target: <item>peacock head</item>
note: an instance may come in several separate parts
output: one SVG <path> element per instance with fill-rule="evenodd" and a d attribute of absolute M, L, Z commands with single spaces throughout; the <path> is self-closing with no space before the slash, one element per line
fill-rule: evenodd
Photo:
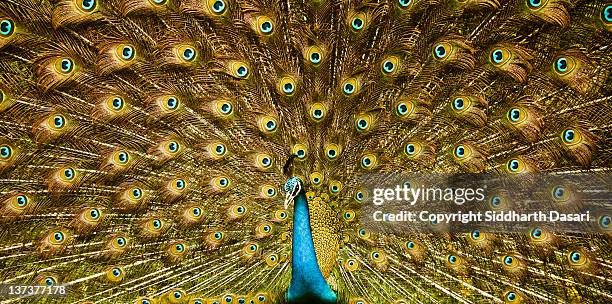
<path fill-rule="evenodd" d="M 286 193 L 285 196 L 284 206 L 286 210 L 287 209 L 289 205 L 293 200 L 296 196 L 297 197 L 300 192 L 303 188 L 303 184 L 302 180 L 298 177 L 296 176 L 292 176 L 294 177 L 289 178 L 285 184 L 284 188 Z"/>

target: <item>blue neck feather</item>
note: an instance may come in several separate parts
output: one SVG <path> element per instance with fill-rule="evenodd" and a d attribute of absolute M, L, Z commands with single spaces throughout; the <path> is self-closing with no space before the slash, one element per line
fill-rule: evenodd
<path fill-rule="evenodd" d="M 292 250 L 292 276 L 286 300 L 290 303 L 336 303 L 337 299 L 336 294 L 331 290 L 321 272 L 317 262 L 311 231 L 307 199 L 304 191 L 301 191 L 294 201 L 293 229 Z"/>

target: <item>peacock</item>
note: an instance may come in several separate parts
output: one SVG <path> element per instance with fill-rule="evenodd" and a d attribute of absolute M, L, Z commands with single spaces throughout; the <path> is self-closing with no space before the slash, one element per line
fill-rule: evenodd
<path fill-rule="evenodd" d="M 603 202 L 608 211 L 595 215 L 596 231 L 570 232 L 536 227 L 517 232 L 495 231 L 382 233 L 366 227 L 369 215 L 363 209 L 373 195 L 361 178 L 378 174 L 486 174 L 521 177 L 530 174 L 588 174 L 604 177 L 612 172 L 612 2 L 605 0 L 1 0 L 0 9 L 0 303 L 188 303 L 192 304 L 231 303 L 612 303 L 612 262 L 610 197 Z M 8 295 L 7 286 L 61 286 L 66 293 L 28 296 Z M 486 198 L 492 209 L 513 204 L 501 195 Z M 569 191 L 553 192 L 563 200 Z"/>

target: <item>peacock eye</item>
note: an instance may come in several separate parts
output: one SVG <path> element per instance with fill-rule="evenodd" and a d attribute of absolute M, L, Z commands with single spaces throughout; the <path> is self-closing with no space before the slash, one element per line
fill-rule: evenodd
<path fill-rule="evenodd" d="M 48 277 L 45 280 L 46 287 L 47 286 L 52 286 L 56 284 L 56 280 L 54 278 Z"/>
<path fill-rule="evenodd" d="M 519 173 L 525 170 L 525 164 L 521 160 L 514 158 L 508 161 L 507 165 L 506 165 L 508 170 L 513 173 Z"/>
<path fill-rule="evenodd" d="M 72 72 L 74 68 L 74 63 L 72 59 L 68 58 L 62 58 L 59 62 L 59 71 L 64 74 L 68 74 Z"/>
<path fill-rule="evenodd" d="M 350 96 L 356 93 L 360 89 L 358 79 L 357 79 L 353 77 L 346 79 L 342 84 L 342 93 L 347 96 Z"/>
<path fill-rule="evenodd" d="M 66 180 L 70 181 L 70 180 L 74 179 L 75 174 L 74 169 L 70 168 L 65 168 L 63 172 L 63 176 Z"/>
<path fill-rule="evenodd" d="M 363 18 L 359 17 L 354 17 L 351 22 L 351 25 L 354 31 L 359 31 L 362 29 L 363 29 L 365 23 Z"/>
<path fill-rule="evenodd" d="M 565 191 L 564 187 L 560 186 L 558 186 L 554 188 L 553 193 L 554 198 L 556 198 L 558 199 L 563 197 L 565 193 Z"/>
<path fill-rule="evenodd" d="M 342 187 L 341 183 L 338 181 L 333 181 L 330 185 L 330 191 L 335 194 L 339 192 L 341 192 L 340 191 Z"/>
<path fill-rule="evenodd" d="M 452 264 L 455 264 L 457 261 L 457 257 L 454 255 L 450 255 L 448 258 L 448 262 Z"/>
<path fill-rule="evenodd" d="M 355 90 L 355 86 L 351 83 L 345 83 L 343 87 L 343 89 L 344 93 L 348 94 L 352 94 Z"/>
<path fill-rule="evenodd" d="M 64 239 L 64 234 L 61 232 L 55 232 L 53 235 L 54 240 L 57 242 L 62 242 Z"/>
<path fill-rule="evenodd" d="M 168 96 L 165 103 L 167 108 L 171 110 L 173 110 L 177 108 L 179 103 L 177 98 L 173 96 Z"/>
<path fill-rule="evenodd" d="M 501 199 L 497 196 L 493 196 L 495 197 L 492 197 L 490 201 L 492 206 L 498 207 L 501 203 Z"/>
<path fill-rule="evenodd" d="M 612 217 L 605 215 L 606 216 L 602 216 L 599 220 L 599 224 L 604 228 L 610 228 L 610 226 L 612 222 Z"/>
<path fill-rule="evenodd" d="M 180 179 L 179 179 L 177 180 L 176 180 L 175 184 L 177 189 L 183 189 L 185 188 L 185 184 L 184 180 Z"/>
<path fill-rule="evenodd" d="M 280 80 L 280 84 L 282 92 L 287 95 L 291 95 L 294 93 L 295 89 L 295 81 L 290 77 L 284 77 Z"/>
<path fill-rule="evenodd" d="M 168 150 L 173 153 L 177 152 L 178 151 L 180 146 L 178 142 L 174 141 L 172 141 L 168 143 Z"/>
<path fill-rule="evenodd" d="M 360 191 L 356 193 L 355 197 L 358 201 L 362 201 L 364 197 L 364 196 L 363 192 Z"/>
<path fill-rule="evenodd" d="M 504 54 L 503 50 L 499 49 L 496 49 L 491 52 L 491 61 L 496 64 L 500 64 L 504 62 Z"/>
<path fill-rule="evenodd" d="M 338 156 L 339 152 L 337 147 L 334 145 L 329 145 L 326 150 L 326 156 L 330 159 L 334 159 Z"/>
<path fill-rule="evenodd" d="M 479 230 L 476 230 L 472 231 L 471 235 L 472 239 L 477 240 L 480 238 L 481 234 Z"/>
<path fill-rule="evenodd" d="M 126 164 L 128 162 L 129 158 L 129 156 L 127 152 L 121 151 L 123 152 L 119 152 L 117 157 L 119 161 L 119 163 L 124 164 Z"/>
<path fill-rule="evenodd" d="M 540 239 L 542 237 L 542 233 L 543 233 L 541 229 L 537 228 L 536 228 L 531 231 L 531 236 L 536 239 Z"/>
<path fill-rule="evenodd" d="M 365 236 L 366 234 L 366 230 L 363 228 L 361 228 L 358 232 L 360 236 Z"/>
<path fill-rule="evenodd" d="M 370 129 L 373 119 L 372 115 L 368 114 L 362 114 L 356 117 L 355 123 L 356 129 L 359 131 L 367 131 Z"/>
<path fill-rule="evenodd" d="M 566 73 L 568 68 L 567 59 L 562 57 L 562 58 L 557 59 L 556 64 L 556 70 L 561 73 Z"/>
<path fill-rule="evenodd" d="M 548 0 L 526 0 L 529 7 L 533 9 L 538 9 Z"/>
<path fill-rule="evenodd" d="M 4 144 L 0 146 L 0 158 L 3 159 L 8 159 L 10 158 L 12 154 L 12 150 L 11 147 L 6 144 Z"/>
<path fill-rule="evenodd" d="M 215 13 L 216 15 L 220 15 L 224 13 L 226 9 L 226 4 L 224 0 L 213 0 L 208 2 L 213 13 Z"/>
<path fill-rule="evenodd" d="M 317 51 L 313 52 L 312 52 L 309 57 L 310 61 L 314 64 L 316 64 L 320 63 L 322 57 L 320 52 L 315 52 Z"/>
<path fill-rule="evenodd" d="M 65 125 L 65 118 L 61 115 L 58 114 L 53 116 L 53 124 L 54 128 L 59 129 L 63 128 Z"/>
<path fill-rule="evenodd" d="M 410 143 L 405 146 L 405 152 L 409 155 L 414 155 L 416 152 L 416 148 L 415 144 Z"/>
<path fill-rule="evenodd" d="M 306 158 L 307 152 L 307 147 L 302 144 L 295 144 L 293 148 L 293 152 L 297 157 L 298 159 L 302 160 Z"/>
<path fill-rule="evenodd" d="M 459 158 L 463 158 L 465 155 L 465 150 L 464 146 L 460 145 L 456 147 L 454 152 L 457 157 Z"/>
<path fill-rule="evenodd" d="M 371 169 L 376 165 L 377 161 L 377 159 L 375 155 L 373 154 L 367 154 L 361 157 L 361 164 L 362 168 L 367 169 Z"/>
<path fill-rule="evenodd" d="M 398 0 L 400 7 L 405 8 L 409 7 L 412 3 L 412 0 Z"/>
<path fill-rule="evenodd" d="M 286 95 L 288 96 L 292 96 L 296 89 L 296 86 L 295 79 L 289 76 L 285 76 L 280 79 L 278 83 L 278 87 L 279 87 L 281 93 Z"/>
<path fill-rule="evenodd" d="M 521 121 L 522 112 L 521 109 L 517 108 L 513 108 L 509 110 L 507 114 L 508 119 L 512 122 L 517 122 Z"/>
<path fill-rule="evenodd" d="M 519 163 L 518 160 L 511 160 L 508 164 L 508 168 L 512 171 L 517 171 L 519 167 Z"/>
<path fill-rule="evenodd" d="M 126 241 L 125 238 L 121 237 L 120 237 L 118 238 L 117 238 L 116 242 L 120 247 L 124 247 L 126 245 Z"/>
<path fill-rule="evenodd" d="M 304 58 L 308 61 L 313 65 L 316 66 L 322 62 L 324 58 L 324 54 L 322 50 L 322 49 L 315 45 L 314 45 L 305 49 Z"/>
<path fill-rule="evenodd" d="M 257 163 L 256 164 L 258 168 L 263 169 L 267 169 L 271 167 L 273 163 L 273 161 L 271 157 L 267 154 L 263 153 L 261 153 L 257 155 L 256 158 Z"/>
<path fill-rule="evenodd" d="M 23 207 L 27 205 L 28 201 L 28 198 L 24 195 L 18 195 L 16 200 L 19 207 Z"/>
<path fill-rule="evenodd" d="M 221 104 L 220 108 L 220 112 L 223 114 L 227 115 L 231 113 L 233 108 L 231 104 L 229 102 L 225 102 Z"/>
<path fill-rule="evenodd" d="M 195 57 L 195 51 L 193 48 L 189 47 L 187 49 L 186 47 L 184 51 L 183 52 L 183 59 L 187 61 L 190 61 L 194 59 Z"/>
<path fill-rule="evenodd" d="M 275 130 L 276 128 L 276 122 L 272 120 L 270 120 L 265 123 L 266 129 L 266 130 L 271 131 Z"/>
<path fill-rule="evenodd" d="M 140 199 L 142 196 L 142 190 L 139 188 L 134 188 L 131 193 L 133 198 L 136 199 Z"/>
<path fill-rule="evenodd" d="M 2 19 L 0 22 L 0 36 L 3 37 L 7 37 L 11 36 L 14 32 L 15 28 L 14 23 L 12 20 L 7 18 L 8 19 Z"/>
<path fill-rule="evenodd" d="M 406 246 L 407 246 L 408 249 L 414 249 L 415 245 L 415 243 L 413 242 L 408 242 Z"/>
<path fill-rule="evenodd" d="M 220 232 L 216 232 L 214 233 L 214 237 L 216 240 L 220 240 L 222 237 L 222 233 Z"/>
<path fill-rule="evenodd" d="M 565 129 L 562 134 L 563 138 L 563 141 L 569 144 L 571 144 L 575 142 L 576 140 L 576 133 L 574 130 L 570 129 Z"/>
<path fill-rule="evenodd" d="M 604 22 L 608 24 L 612 23 L 612 5 L 608 5 L 602 10 L 601 14 L 601 18 Z"/>
<path fill-rule="evenodd" d="M 261 303 L 262 302 L 265 300 L 265 296 L 261 295 L 258 297 L 258 299 Z"/>
<path fill-rule="evenodd" d="M 397 113 L 401 116 L 406 116 L 404 115 L 408 114 L 408 107 L 405 102 L 404 104 L 403 102 L 401 103 L 399 103 L 397 107 Z"/>
<path fill-rule="evenodd" d="M 115 110 L 121 110 L 124 106 L 124 100 L 120 97 L 116 97 L 112 99 L 112 108 Z"/>
<path fill-rule="evenodd" d="M 360 119 L 357 121 L 357 125 L 358 129 L 363 130 L 367 129 L 367 128 L 369 124 L 368 123 L 365 119 Z"/>
<path fill-rule="evenodd" d="M 381 67 L 383 74 L 386 75 L 392 76 L 397 70 L 397 66 L 399 65 L 399 58 L 395 56 L 389 56 L 382 62 Z"/>
<path fill-rule="evenodd" d="M 510 266 L 514 263 L 514 258 L 511 256 L 508 256 L 504 257 L 503 261 L 505 265 Z"/>
<path fill-rule="evenodd" d="M 310 106 L 309 111 L 310 116 L 315 122 L 319 122 L 321 121 L 325 118 L 326 110 L 325 106 L 323 104 L 319 103 L 315 103 Z"/>
<path fill-rule="evenodd" d="M 90 12 L 94 10 L 96 6 L 96 0 L 81 0 L 80 3 L 81 8 L 86 12 Z"/>
<path fill-rule="evenodd" d="M 570 257 L 571 261 L 575 263 L 579 262 L 581 258 L 581 254 L 578 252 L 572 252 L 570 255 Z"/>
<path fill-rule="evenodd" d="M 181 244 L 177 244 L 175 247 L 176 251 L 179 253 L 183 252 L 184 250 L 184 246 Z M 176 293 L 175 294 L 176 296 Z"/>
<path fill-rule="evenodd" d="M 555 72 L 562 76 L 566 75 L 573 71 L 576 65 L 576 63 L 573 58 L 572 58 L 568 56 L 562 56 L 557 58 L 554 62 L 554 68 Z"/>
<path fill-rule="evenodd" d="M 154 3 L 160 5 L 160 4 L 164 4 L 167 0 L 152 0 Z"/>
<path fill-rule="evenodd" d="M 96 209 L 92 209 L 90 212 L 90 216 L 92 219 L 96 219 L 99 218 L 100 214 L 98 210 Z"/>
<path fill-rule="evenodd" d="M 236 69 L 236 73 L 239 77 L 243 78 L 247 76 L 248 74 L 248 69 L 245 65 L 241 65 Z"/>
<path fill-rule="evenodd" d="M 271 21 L 270 20 L 266 20 L 260 23 L 259 27 L 262 33 L 267 34 L 268 34 L 272 33 L 273 29 L 273 25 Z"/>
<path fill-rule="evenodd" d="M 453 100 L 453 104 L 452 105 L 454 110 L 459 111 L 461 111 L 465 109 L 465 101 L 462 97 L 458 97 Z"/>
<path fill-rule="evenodd" d="M 450 45 L 446 43 L 439 43 L 434 46 L 433 50 L 433 54 L 435 58 L 439 60 L 443 60 L 447 58 L 449 54 L 450 49 Z"/>
<path fill-rule="evenodd" d="M 224 299 L 226 303 L 231 303 L 233 300 L 234 299 L 230 296 L 226 296 Z"/>
<path fill-rule="evenodd" d="M 225 153 L 226 149 L 224 145 L 222 144 L 217 144 L 215 147 L 215 153 L 218 155 L 223 155 Z"/>
<path fill-rule="evenodd" d="M 510 292 L 506 295 L 506 299 L 510 301 L 514 301 L 516 298 L 516 294 L 514 292 Z"/>
<path fill-rule="evenodd" d="M 134 58 L 135 54 L 134 48 L 131 46 L 129 45 L 125 45 L 121 47 L 121 58 L 124 60 L 130 60 Z"/>
<path fill-rule="evenodd" d="M 224 118 L 230 117 L 232 115 L 234 107 L 231 102 L 230 102 L 226 100 L 215 100 L 217 101 L 213 101 L 213 107 L 212 109 L 215 114 Z"/>
<path fill-rule="evenodd" d="M 160 220 L 156 219 L 154 220 L 153 220 L 152 224 L 155 229 L 157 229 L 161 228 L 162 224 Z"/>

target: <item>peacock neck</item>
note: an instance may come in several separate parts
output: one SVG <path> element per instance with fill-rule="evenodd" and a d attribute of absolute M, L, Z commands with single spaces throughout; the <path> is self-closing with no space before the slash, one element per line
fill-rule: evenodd
<path fill-rule="evenodd" d="M 331 290 L 321 272 L 317 261 L 311 232 L 310 221 L 307 199 L 304 191 L 301 191 L 294 201 L 293 233 L 292 246 L 292 276 L 287 296 L 288 303 L 336 303 L 337 299 L 335 293 Z"/>

